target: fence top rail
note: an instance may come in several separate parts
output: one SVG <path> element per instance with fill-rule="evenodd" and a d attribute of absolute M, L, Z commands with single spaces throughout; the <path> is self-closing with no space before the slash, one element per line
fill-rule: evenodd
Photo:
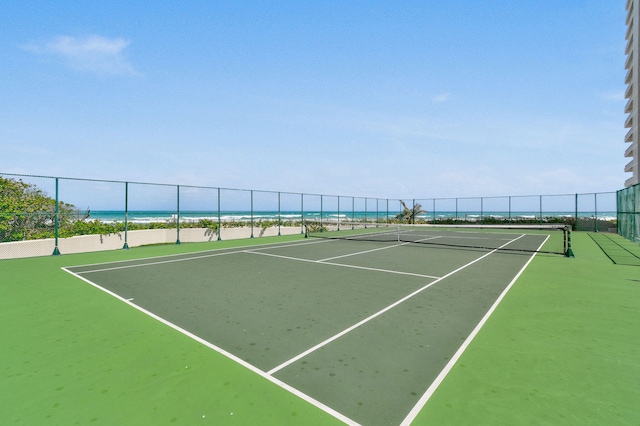
<path fill-rule="evenodd" d="M 395 198 L 388 198 L 361 196 L 327 194 L 270 190 L 254 189 L 234 188 L 214 186 L 208 186 L 149 182 L 85 178 L 41 175 L 30 174 L 9 173 L 0 172 L 0 176 L 6 176 L 25 177 L 49 179 L 56 179 L 77 181 L 145 185 L 206 189 L 233 191 L 256 192 L 279 194 L 322 197 L 351 198 L 361 200 L 396 200 Z M 508 198 L 558 197 L 615 194 L 622 190 L 611 191 L 578 193 L 552 194 L 522 195 L 509 195 L 477 196 L 455 197 L 412 197 L 398 198 L 397 200 L 434 201 L 457 200 L 476 200 Z"/>
<path fill-rule="evenodd" d="M 126 184 L 163 186 L 202 189 L 226 190 L 230 191 L 259 192 L 287 194 L 292 195 L 330 196 L 339 197 L 347 197 L 345 196 L 307 193 L 284 191 L 250 189 L 215 186 L 192 185 L 186 184 L 178 184 L 151 182 L 117 180 L 107 179 L 84 178 L 42 175 L 28 174 L 8 173 L 0 172 L 0 176 L 6 176 L 25 177 L 49 179 L 55 179 L 77 181 Z"/>
<path fill-rule="evenodd" d="M 557 194 L 515 195 L 503 195 L 481 196 L 452 197 L 442 197 L 420 198 L 413 198 L 417 201 L 434 201 L 457 200 L 471 200 L 494 199 L 519 198 L 527 198 L 550 197 L 564 197 L 587 196 L 610 194 L 615 194 L 617 191 L 604 191 L 602 192 L 574 193 Z"/>

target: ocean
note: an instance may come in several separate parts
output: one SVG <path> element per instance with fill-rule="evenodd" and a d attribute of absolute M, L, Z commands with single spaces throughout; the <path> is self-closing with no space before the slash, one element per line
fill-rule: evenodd
<path fill-rule="evenodd" d="M 225 222 L 275 221 L 279 218 L 283 221 L 317 220 L 338 221 L 386 220 L 395 218 L 397 212 L 368 211 L 339 212 L 335 211 L 311 211 L 307 212 L 293 211 L 253 211 L 223 211 L 219 212 L 203 211 L 180 211 L 180 222 L 196 222 L 200 220 L 209 220 Z M 472 212 L 448 212 L 427 213 L 418 216 L 418 219 L 433 220 L 442 220 L 453 219 L 475 221 L 481 217 L 507 220 L 508 219 L 535 219 L 540 217 L 540 212 Z M 128 219 L 130 223 L 146 223 L 175 221 L 178 213 L 174 211 L 128 211 Z M 124 222 L 125 218 L 125 211 L 91 211 L 87 220 L 98 220 L 105 223 Z M 574 217 L 576 212 L 543 212 L 542 217 Z M 601 220 L 616 220 L 616 212 L 597 212 L 597 218 Z M 596 216 L 595 212 L 578 212 L 578 218 L 592 218 Z"/>

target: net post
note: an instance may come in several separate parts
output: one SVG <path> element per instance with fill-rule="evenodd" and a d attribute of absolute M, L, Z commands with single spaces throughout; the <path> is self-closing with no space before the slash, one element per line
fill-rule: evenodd
<path fill-rule="evenodd" d="M 571 232 L 571 225 L 568 225 L 564 227 L 565 239 L 565 257 L 574 258 L 575 256 L 572 249 Z"/>

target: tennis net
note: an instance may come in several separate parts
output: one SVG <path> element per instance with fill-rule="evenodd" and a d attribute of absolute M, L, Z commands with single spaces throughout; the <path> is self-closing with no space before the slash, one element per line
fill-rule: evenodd
<path fill-rule="evenodd" d="M 443 247 L 522 252 L 531 252 L 561 254 L 568 257 L 573 257 L 571 242 L 571 227 L 563 224 L 518 225 L 514 224 L 496 225 L 469 224 L 459 225 L 401 224 L 362 222 L 335 222 L 305 221 L 305 236 L 309 237 L 404 244 L 428 244 Z"/>

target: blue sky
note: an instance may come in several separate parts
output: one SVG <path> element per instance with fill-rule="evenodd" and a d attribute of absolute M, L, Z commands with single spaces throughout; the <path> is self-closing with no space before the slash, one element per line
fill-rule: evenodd
<path fill-rule="evenodd" d="M 547 0 L 423 1 L 226 1 L 156 2 L 109 1 L 4 2 L 0 19 L 0 172 L 394 198 L 416 198 L 575 193 L 613 191 L 624 187 L 624 151 L 625 1 L 604 0 Z"/>

